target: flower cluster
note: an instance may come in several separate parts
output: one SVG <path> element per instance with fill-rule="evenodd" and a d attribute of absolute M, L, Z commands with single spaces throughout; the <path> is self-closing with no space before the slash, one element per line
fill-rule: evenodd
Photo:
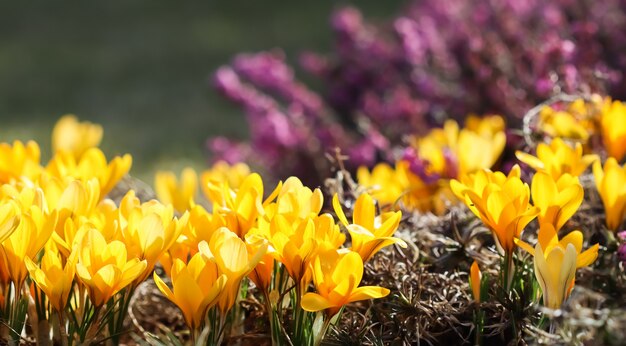
<path fill-rule="evenodd" d="M 3 339 L 20 340 L 27 309 L 30 324 L 44 330 L 37 331 L 42 343 L 50 343 L 50 332 L 45 330 L 47 325 L 63 332 L 54 334 L 55 343 L 65 336 L 65 342 L 84 342 L 106 326 L 113 339 L 117 339 L 124 315 L 110 312 L 126 303 L 130 293 L 151 271 L 163 246 L 163 231 L 159 232 L 158 227 L 164 228 L 174 222 L 171 209 L 159 204 L 147 208 L 145 214 L 135 215 L 134 209 L 141 208 L 139 202 L 130 194 L 124 198 L 125 207 L 121 208 L 107 198 L 107 194 L 130 170 L 132 160 L 129 155 L 115 157 L 109 161 L 98 147 L 103 131 L 99 125 L 78 122 L 74 116 L 64 116 L 55 126 L 52 137 L 53 156 L 46 165 L 41 165 L 39 145 L 32 141 L 25 144 L 19 141 L 1 144 L 0 162 L 1 172 L 0 214 L 2 222 L 0 236 L 0 290 L 2 294 L 2 310 L 0 315 L 7 328 L 2 330 Z M 35 321 L 57 321 L 57 325 L 53 326 Z M 34 302 L 36 314 L 26 307 Z M 155 217 L 159 218 L 158 222 L 148 222 Z"/>
<path fill-rule="evenodd" d="M 441 214 L 450 203 L 452 197 L 448 187 L 448 181 L 479 170 L 491 168 L 501 156 L 506 143 L 503 119 L 499 116 L 488 116 L 481 118 L 472 115 L 466 119 L 465 128 L 459 129 L 458 123 L 449 119 L 442 128 L 435 128 L 423 137 L 413 136 L 409 138 L 410 146 L 404 150 L 403 156 L 394 169 L 385 163 L 378 164 L 370 171 L 363 165 L 357 171 L 357 180 L 360 185 L 371 190 L 373 195 L 384 205 L 392 205 L 398 202 L 405 208 L 423 211 L 431 211 Z"/>
<path fill-rule="evenodd" d="M 273 342 L 278 342 L 287 339 L 296 344 L 308 344 L 321 341 L 331 321 L 343 306 L 353 301 L 383 297 L 390 292 L 386 288 L 370 286 L 360 287 L 364 263 L 382 248 L 393 244 L 406 245 L 402 240 L 392 237 L 400 222 L 401 212 L 377 214 L 374 200 L 367 194 L 360 195 L 355 203 L 352 222 L 347 220 L 337 196 L 332 200 L 335 212 L 351 237 L 351 246 L 344 247 L 346 238 L 331 214 L 322 213 L 323 195 L 319 189 L 310 190 L 297 177 L 291 177 L 279 184 L 266 196 L 262 179 L 243 165 L 234 166 L 222 163 L 201 174 L 203 185 L 202 194 L 197 187 L 197 174 L 189 169 L 184 170 L 179 182 L 171 173 L 158 173 L 155 180 L 158 196 L 163 201 L 176 201 L 178 212 L 188 216 L 187 223 L 173 245 L 162 255 L 161 262 L 172 282 L 172 289 L 155 274 L 154 278 L 160 290 L 183 311 L 186 321 L 196 339 L 207 327 L 210 343 L 219 343 L 228 332 L 224 325 L 236 311 L 232 306 L 240 297 L 241 283 L 247 276 L 262 294 L 269 314 Z M 285 334 L 283 326 L 287 320 L 286 304 L 291 306 L 292 329 L 290 334 Z M 320 330 L 312 329 L 318 311 L 323 313 L 317 318 L 325 327 Z M 206 202 L 212 206 L 212 213 L 203 207 Z"/>
<path fill-rule="evenodd" d="M 1 337 L 19 341 L 26 321 L 38 329 L 35 334 L 39 343 L 119 342 L 130 300 L 136 288 L 151 275 L 162 293 L 179 307 L 195 341 L 218 344 L 237 327 L 241 312 L 236 302 L 245 295 L 250 281 L 263 294 L 275 343 L 286 339 L 297 344 L 320 342 L 342 307 L 350 302 L 387 296 L 389 289 L 376 286 L 360 286 L 364 263 L 384 247 L 394 244 L 406 246 L 403 240 L 392 237 L 400 222 L 401 212 L 378 213 L 371 195 L 363 194 L 356 200 L 352 220 L 348 221 L 337 195 L 333 203 L 339 222 L 330 214 L 321 212 L 324 198 L 320 190 L 307 188 L 297 177 L 290 177 L 266 195 L 261 176 L 242 164 L 232 166 L 222 162 L 199 174 L 190 169 L 184 170 L 180 180 L 171 172 L 159 172 L 154 180 L 159 200 L 141 201 L 133 190 L 129 190 L 117 203 L 106 196 L 128 172 L 132 163 L 129 155 L 107 159 L 98 147 L 102 134 L 101 126 L 80 122 L 71 115 L 59 120 L 53 131 L 53 157 L 46 166 L 41 165 L 39 147 L 35 142 L 3 144 L 0 156 L 3 184 L 0 188 L 0 317 L 7 327 Z M 165 271 L 167 280 L 152 272 L 159 262 Z M 348 245 L 338 222 L 345 227 L 352 239 Z M 293 324 L 289 333 L 284 331 L 289 317 Z M 312 328 L 321 322 L 324 328 Z"/>
<path fill-rule="evenodd" d="M 330 20 L 336 49 L 328 56 L 306 51 L 299 59 L 302 68 L 323 82 L 323 92 L 317 94 L 299 82 L 280 51 L 237 55 L 229 66 L 220 67 L 213 78 L 218 90 L 245 110 L 250 126 L 251 140 L 249 144 L 235 143 L 223 138 L 210 139 L 209 146 L 218 159 L 250 161 L 279 177 L 294 174 L 306 181 L 319 181 L 327 167 L 322 157 L 338 147 L 350 157 L 349 167 L 372 166 L 379 161 L 394 162 L 394 147 L 407 145 L 402 140 L 407 135 L 424 135 L 430 126 L 451 118 L 460 119 L 469 112 L 502 114 L 509 124 L 516 124 L 529 109 L 554 95 L 599 92 L 620 98 L 626 97 L 626 87 L 621 73 L 625 68 L 623 54 L 619 49 L 626 40 L 623 34 L 626 21 L 623 4 L 617 0 L 591 2 L 582 0 L 547 2 L 533 0 L 521 5 L 512 0 L 446 1 L 412 1 L 396 18 L 383 25 L 371 25 L 355 7 L 339 8 Z M 546 110 L 543 115 L 548 133 L 585 138 L 585 131 L 578 126 L 567 126 L 572 120 L 557 111 Z M 621 137 L 616 133 L 603 135 L 611 144 Z M 617 131 L 618 126 L 605 122 L 607 131 Z"/>

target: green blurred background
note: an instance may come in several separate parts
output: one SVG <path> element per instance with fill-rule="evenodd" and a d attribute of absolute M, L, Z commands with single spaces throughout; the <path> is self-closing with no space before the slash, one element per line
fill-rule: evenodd
<path fill-rule="evenodd" d="M 143 0 L 139 1 L 1 2 L 0 9 L 0 141 L 35 139 L 41 144 L 44 163 L 49 159 L 51 128 L 62 114 L 73 113 L 81 119 L 103 124 L 105 129 L 103 148 L 108 156 L 119 153 L 132 153 L 134 160 L 132 174 L 150 183 L 156 169 L 178 170 L 187 165 L 199 168 L 205 167 L 207 156 L 203 145 L 207 137 L 220 134 L 245 139 L 247 129 L 242 112 L 221 98 L 209 86 L 209 77 L 217 67 L 228 62 L 234 54 L 243 51 L 257 51 L 280 47 L 286 52 L 291 62 L 295 61 L 298 52 L 307 49 L 323 52 L 332 50 L 332 37 L 328 23 L 332 10 L 339 6 L 352 3 L 360 8 L 369 20 L 380 22 L 397 12 L 404 0 L 385 1 L 375 0 L 334 2 L 330 1 L 230 1 L 184 2 Z"/>

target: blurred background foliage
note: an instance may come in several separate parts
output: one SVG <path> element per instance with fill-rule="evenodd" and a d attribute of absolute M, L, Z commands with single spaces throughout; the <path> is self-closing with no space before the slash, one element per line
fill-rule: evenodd
<path fill-rule="evenodd" d="M 134 159 L 131 174 L 151 183 L 155 169 L 179 169 L 184 166 L 204 167 L 206 160 L 205 139 L 218 134 L 236 138 L 246 138 L 247 132 L 244 116 L 240 109 L 224 100 L 209 86 L 209 77 L 217 67 L 228 62 L 237 52 L 265 50 L 280 47 L 293 60 L 302 49 L 308 49 L 323 52 L 331 50 L 331 31 L 328 21 L 333 8 L 347 4 L 356 4 L 370 21 L 381 22 L 399 11 L 404 1 L 315 1 L 299 2 L 283 0 L 265 1 L 228 1 L 182 2 L 137 0 L 122 2 L 1 2 L 0 7 L 0 84 L 0 141 L 35 139 L 41 144 L 44 163 L 49 159 L 50 130 L 58 118 L 64 114 L 74 113 L 81 119 L 100 123 L 106 128 L 102 147 L 108 155 L 131 153 Z"/>

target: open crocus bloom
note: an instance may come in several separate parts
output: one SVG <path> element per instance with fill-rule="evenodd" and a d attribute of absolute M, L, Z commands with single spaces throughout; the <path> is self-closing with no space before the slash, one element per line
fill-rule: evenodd
<path fill-rule="evenodd" d="M 541 224 L 538 236 L 538 241 L 534 248 L 528 244 L 516 238 L 516 243 L 534 256 L 535 275 L 542 289 L 544 305 L 553 309 L 558 309 L 570 293 L 574 285 L 576 269 L 590 265 L 597 258 L 599 245 L 597 243 L 582 253 L 583 237 L 582 232 L 576 230 L 568 234 L 559 241 L 555 228 L 550 224 Z"/>
<path fill-rule="evenodd" d="M 357 199 L 354 206 L 353 219 L 353 224 L 349 223 L 342 209 L 336 194 L 333 198 L 333 206 L 337 215 L 340 220 L 348 230 L 352 239 L 352 251 L 358 252 L 364 262 L 368 260 L 377 252 L 384 247 L 395 244 L 405 247 L 408 245 L 402 240 L 392 236 L 397 229 L 402 215 L 400 211 L 396 212 L 391 212 L 376 216 L 376 206 L 374 201 L 370 195 L 366 194 L 361 194 Z"/>
<path fill-rule="evenodd" d="M 500 172 L 492 172 L 487 169 L 468 176 L 463 176 L 460 181 L 452 180 L 450 184 L 453 191 L 469 208 L 492 231 L 499 251 L 504 255 L 511 255 L 515 247 L 514 238 L 519 238 L 525 226 L 537 216 L 539 209 L 530 205 L 530 187 L 520 179 L 520 168 L 516 165 L 507 176 Z"/>
<path fill-rule="evenodd" d="M 520 151 L 516 151 L 516 157 L 521 161 L 533 168 L 536 172 L 543 171 L 549 174 L 556 180 L 563 174 L 568 173 L 574 176 L 578 176 L 584 172 L 590 164 L 598 159 L 598 156 L 594 154 L 588 155 L 583 155 L 583 148 L 581 143 L 577 143 L 572 147 L 559 138 L 555 138 L 550 144 L 539 143 L 536 150 L 536 157 Z"/>
<path fill-rule="evenodd" d="M 154 272 L 153 277 L 155 282 L 160 291 L 171 301 L 179 307 L 183 314 L 185 321 L 192 331 L 198 330 L 203 327 L 207 312 L 212 307 L 217 303 L 219 298 L 222 293 L 227 282 L 227 276 L 224 274 L 220 274 L 217 266 L 213 261 L 201 253 L 196 253 L 186 264 L 179 259 L 175 259 L 171 271 L 172 289 L 170 289 L 160 277 Z"/>
<path fill-rule="evenodd" d="M 376 286 L 368 286 L 358 287 L 361 281 L 363 272 L 363 263 L 358 253 L 354 252 L 340 253 L 336 251 L 330 251 L 318 256 L 313 265 L 313 279 L 317 293 L 310 292 L 305 294 L 302 299 L 302 308 L 307 311 L 317 311 L 326 310 L 328 316 L 332 317 L 345 305 L 351 302 L 368 299 L 380 298 L 389 294 L 389 290 L 385 288 Z"/>

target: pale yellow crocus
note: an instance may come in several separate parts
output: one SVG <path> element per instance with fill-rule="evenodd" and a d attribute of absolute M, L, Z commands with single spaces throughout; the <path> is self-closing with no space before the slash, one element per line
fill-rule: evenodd
<path fill-rule="evenodd" d="M 518 239 L 515 240 L 519 246 L 534 256 L 535 275 L 543 293 L 544 306 L 557 310 L 568 297 L 574 285 L 576 269 L 589 265 L 594 262 L 598 254 L 599 245 L 597 244 L 582 252 L 583 240 L 582 231 L 572 231 L 559 241 L 557 233 L 551 224 L 541 224 L 538 236 L 538 241 L 534 248 L 530 245 Z"/>

